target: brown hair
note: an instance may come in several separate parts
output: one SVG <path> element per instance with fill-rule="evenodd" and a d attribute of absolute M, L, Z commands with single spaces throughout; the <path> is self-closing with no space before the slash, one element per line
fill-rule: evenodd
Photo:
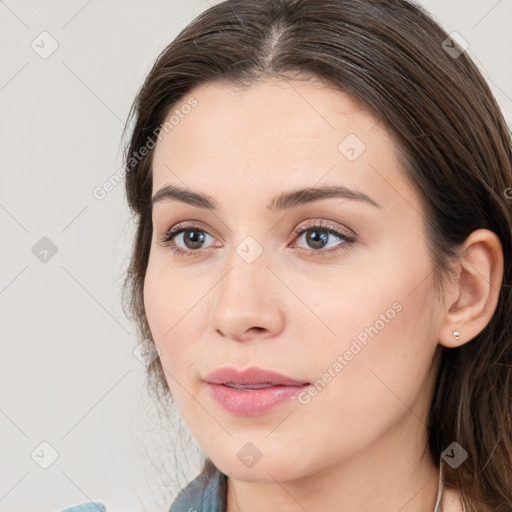
<path fill-rule="evenodd" d="M 458 488 L 468 512 L 480 503 L 498 511 L 512 511 L 512 296 L 511 292 L 512 254 L 512 146 L 509 129 L 489 87 L 469 56 L 458 47 L 422 7 L 402 0 L 227 0 L 204 11 L 176 37 L 158 58 L 132 106 L 133 131 L 126 152 L 126 197 L 138 223 L 131 261 L 125 278 L 125 291 L 129 292 L 128 306 L 142 339 L 152 340 L 144 309 L 143 288 L 151 241 L 152 147 L 143 158 L 138 151 L 154 139 L 171 108 L 196 86 L 216 80 L 244 87 L 263 77 L 286 79 L 316 77 L 361 101 L 395 136 L 402 155 L 403 169 L 423 201 L 434 269 L 441 278 L 448 273 L 450 257 L 457 256 L 456 249 L 474 229 L 486 228 L 498 234 L 504 253 L 504 279 L 495 313 L 486 328 L 472 340 L 453 350 L 438 345 L 439 368 L 429 413 L 427 446 L 435 462 L 454 440 L 466 450 L 469 456 L 456 470 L 445 465 L 445 484 Z M 161 363 L 158 357 L 149 367 L 148 381 L 160 398 L 171 399 Z"/>

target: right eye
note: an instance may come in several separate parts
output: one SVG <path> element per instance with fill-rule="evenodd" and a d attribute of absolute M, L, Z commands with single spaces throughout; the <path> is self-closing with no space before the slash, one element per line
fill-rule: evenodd
<path fill-rule="evenodd" d="M 199 252 L 199 250 L 203 249 L 203 245 L 207 237 L 214 238 L 201 227 L 194 225 L 186 225 L 180 224 L 169 229 L 160 240 L 160 244 L 169 248 L 175 254 L 179 256 L 192 256 Z"/>

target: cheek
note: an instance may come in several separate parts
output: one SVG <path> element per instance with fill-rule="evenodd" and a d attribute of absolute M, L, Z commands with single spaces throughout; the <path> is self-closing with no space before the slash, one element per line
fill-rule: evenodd
<path fill-rule="evenodd" d="M 197 341 L 206 324 L 208 303 L 209 299 L 207 293 L 210 288 L 204 276 L 181 278 L 179 272 L 157 262 L 148 265 L 144 285 L 144 302 L 146 314 L 153 338 L 160 351 L 161 362 L 166 371 L 167 379 L 172 392 L 175 384 L 169 377 L 174 376 L 179 380 L 184 378 L 185 372 L 192 371 L 194 364 L 201 356 Z"/>
<path fill-rule="evenodd" d="M 347 257 L 343 265 L 333 268 L 322 268 L 309 273 L 304 272 L 290 277 L 297 295 L 302 298 L 308 310 L 298 303 L 295 308 L 289 308 L 289 327 L 311 325 L 311 330 L 302 334 L 299 338 L 311 348 L 329 351 L 347 349 L 346 343 L 356 338 L 364 343 L 365 339 L 381 338 L 402 332 L 404 336 L 392 337 L 385 349 L 392 349 L 392 340 L 398 341 L 405 336 L 410 337 L 418 330 L 425 334 L 424 328 L 430 326 L 437 307 L 430 260 L 421 239 L 414 241 L 404 241 L 403 236 L 394 238 L 378 247 L 364 248 Z M 318 344 L 319 332 L 325 343 Z M 311 332 L 314 327 L 317 333 Z"/>
<path fill-rule="evenodd" d="M 322 319 L 335 333 L 324 337 L 325 343 L 311 343 L 313 333 L 303 333 L 302 338 L 309 348 L 304 354 L 315 368 L 316 378 L 320 379 L 318 397 L 313 399 L 318 404 L 311 407 L 329 408 L 348 429 L 366 429 L 369 437 L 385 426 L 378 422 L 392 422 L 409 408 L 416 408 L 415 402 L 426 394 L 425 383 L 431 375 L 431 364 L 436 347 L 441 315 L 434 289 L 433 277 L 428 259 L 395 254 L 393 259 L 384 259 L 385 263 L 369 265 L 362 271 L 340 272 L 310 299 Z M 367 418 L 377 418 L 373 426 Z M 329 382 L 322 388 L 324 381 Z"/>

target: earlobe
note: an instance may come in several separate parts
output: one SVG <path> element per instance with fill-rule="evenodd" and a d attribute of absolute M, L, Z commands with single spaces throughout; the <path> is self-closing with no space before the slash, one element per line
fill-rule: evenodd
<path fill-rule="evenodd" d="M 460 257 L 458 263 L 458 277 L 451 285 L 454 299 L 446 303 L 445 316 L 439 335 L 439 343 L 449 348 L 455 348 L 468 342 L 478 335 L 487 325 L 491 319 L 496 309 L 503 277 L 503 253 L 501 244 L 496 234 L 489 230 L 480 229 L 473 232 L 465 241 L 460 250 Z"/>

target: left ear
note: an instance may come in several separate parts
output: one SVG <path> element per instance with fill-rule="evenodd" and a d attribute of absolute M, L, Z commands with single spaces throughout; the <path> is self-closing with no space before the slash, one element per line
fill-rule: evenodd
<path fill-rule="evenodd" d="M 488 324 L 496 309 L 503 277 L 503 250 L 498 236 L 490 230 L 484 229 L 478 229 L 471 233 L 460 248 L 460 260 L 455 263 L 458 278 L 448 286 L 449 290 L 444 319 L 439 334 L 439 343 L 446 347 L 452 348 L 465 344 L 479 334 Z"/>

